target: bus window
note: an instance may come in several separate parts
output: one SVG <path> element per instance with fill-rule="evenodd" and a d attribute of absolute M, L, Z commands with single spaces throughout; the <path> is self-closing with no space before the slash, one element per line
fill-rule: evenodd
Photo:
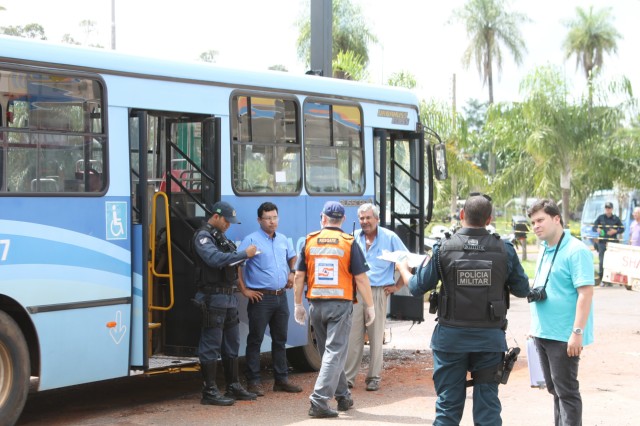
<path fill-rule="evenodd" d="M 0 99 L 6 99 L 6 123 L 0 129 L 0 138 L 5 144 L 6 154 L 3 180 L 5 184 L 0 189 L 0 194 L 13 193 L 73 193 L 101 191 L 105 186 L 104 173 L 99 169 L 99 182 L 89 176 L 90 162 L 103 162 L 106 157 L 106 137 L 103 125 L 102 86 L 97 80 L 83 77 L 46 73 L 9 70 L 0 70 L 0 80 L 8 82 L 0 88 Z M 86 162 L 87 169 L 77 170 L 78 162 Z"/>
<path fill-rule="evenodd" d="M 301 149 L 298 137 L 298 117 L 296 103 L 292 100 L 271 97 L 238 95 L 232 98 L 231 121 L 233 176 L 233 188 L 239 194 L 262 193 L 287 194 L 298 193 L 301 188 L 300 168 Z"/>
<path fill-rule="evenodd" d="M 323 102 L 306 102 L 304 106 L 305 169 L 305 182 L 307 190 L 310 194 L 332 193 L 353 194 L 362 194 L 364 190 L 364 158 L 362 138 L 362 113 L 358 107 L 349 105 L 331 104 Z"/>

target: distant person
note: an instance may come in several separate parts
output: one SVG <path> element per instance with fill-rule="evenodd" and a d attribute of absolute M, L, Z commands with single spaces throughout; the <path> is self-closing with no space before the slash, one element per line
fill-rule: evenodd
<path fill-rule="evenodd" d="M 635 246 L 640 246 L 640 207 L 635 207 L 633 211 L 633 218 L 636 220 L 632 222 L 630 228 L 630 237 L 629 244 Z"/>
<path fill-rule="evenodd" d="M 492 203 L 488 195 L 478 194 L 469 196 L 460 212 L 462 228 L 452 235 L 448 235 L 433 246 L 433 256 L 412 275 L 406 260 L 397 264 L 398 271 L 414 296 L 420 296 L 437 288 L 438 282 L 442 283 L 438 293 L 437 322 L 431 340 L 434 364 L 433 379 L 437 396 L 434 426 L 460 425 L 467 396 L 466 386 L 473 385 L 473 420 L 475 425 L 501 426 L 502 422 L 498 387 L 501 380 L 507 343 L 505 333 L 507 326 L 507 312 L 510 293 L 518 297 L 525 297 L 529 291 L 529 282 L 512 244 L 501 240 L 497 234 L 490 234 L 486 227 L 491 223 Z M 471 373 L 472 383 L 467 382 L 467 372 Z"/>
<path fill-rule="evenodd" d="M 238 223 L 236 212 L 230 204 L 220 201 L 212 206 L 212 214 L 208 221 L 193 234 L 192 248 L 195 253 L 196 275 L 198 289 L 194 300 L 202 312 L 202 325 L 198 351 L 201 370 L 204 381 L 201 404 L 225 406 L 233 405 L 236 400 L 255 400 L 258 396 L 245 390 L 239 382 L 238 361 L 240 340 L 238 312 L 238 302 L 235 294 L 238 278 L 238 268 L 237 263 L 256 255 L 257 246 L 252 244 L 243 251 L 238 251 L 234 243 L 227 239 L 224 234 L 232 223 Z M 219 391 L 216 384 L 217 364 L 221 357 L 226 384 L 226 391 L 223 396 Z"/>
<path fill-rule="evenodd" d="M 376 391 L 380 388 L 381 374 L 383 366 L 383 346 L 385 323 L 387 312 L 387 304 L 389 296 L 403 287 L 403 280 L 394 281 L 395 263 L 379 259 L 384 251 L 409 251 L 401 240 L 393 231 L 379 226 L 379 208 L 371 203 L 365 203 L 358 208 L 358 216 L 361 229 L 355 232 L 355 240 L 364 253 L 366 261 L 370 268 L 367 273 L 371 286 L 376 319 L 371 325 L 365 326 L 367 315 L 362 296 L 358 294 L 358 303 L 354 304 L 352 325 L 349 340 L 349 347 L 345 370 L 349 386 L 353 387 L 356 377 L 361 365 L 363 352 L 365 329 L 369 340 L 370 354 L 370 360 L 365 382 L 367 391 Z"/>
<path fill-rule="evenodd" d="M 602 282 L 603 276 L 603 266 L 604 254 L 606 250 L 608 242 L 614 242 L 618 240 L 618 235 L 621 235 L 624 231 L 624 226 L 619 217 L 613 214 L 613 204 L 610 202 L 606 202 L 604 206 L 605 212 L 597 217 L 592 228 L 593 231 L 598 233 L 596 244 L 596 246 L 599 256 L 599 276 L 600 286 L 603 287 L 606 285 Z"/>
<path fill-rule="evenodd" d="M 375 319 L 375 313 L 369 280 L 366 273 L 369 269 L 361 249 L 355 242 L 353 236 L 342 231 L 341 226 L 345 219 L 345 209 L 339 202 L 329 201 L 324 206 L 321 215 L 321 230 L 308 234 L 298 257 L 294 282 L 295 312 L 295 321 L 301 325 L 305 325 L 307 314 L 302 302 L 305 279 L 307 283 L 306 297 L 309 301 L 309 321 L 314 330 L 318 350 L 322 360 L 321 367 L 310 400 L 309 416 L 317 418 L 338 417 L 338 412 L 329 406 L 330 399 L 336 398 L 338 411 L 347 411 L 353 404 L 344 369 L 347 353 L 347 348 L 352 320 L 353 301 L 356 297 L 356 288 L 366 305 L 367 319 L 365 325 L 369 326 Z"/>
<path fill-rule="evenodd" d="M 582 425 L 582 402 L 577 378 L 580 358 L 583 348 L 593 342 L 593 313 L 592 304 L 594 281 L 593 258 L 591 253 L 582 242 L 571 235 L 570 231 L 564 229 L 560 211 L 555 203 L 547 199 L 542 199 L 532 206 L 528 212 L 535 233 L 542 242 L 542 249 L 537 263 L 532 292 L 529 297 L 531 317 L 531 335 L 534 339 L 539 355 L 547 390 L 554 398 L 554 413 L 555 425 Z"/>
<path fill-rule="evenodd" d="M 264 202 L 257 209 L 257 218 L 260 229 L 245 237 L 237 250 L 241 251 L 255 244 L 259 254 L 247 260 L 239 271 L 239 289 L 248 300 L 247 311 L 249 330 L 246 347 L 246 366 L 247 390 L 259 396 L 264 396 L 264 390 L 261 383 L 261 365 L 260 360 L 261 346 L 268 325 L 271 338 L 271 359 L 273 364 L 274 380 L 273 391 L 296 393 L 301 392 L 302 388 L 288 381 L 288 368 L 286 354 L 286 346 L 290 313 L 286 290 L 293 286 L 294 270 L 296 255 L 292 242 L 282 233 L 276 232 L 279 222 L 278 207 L 270 202 Z"/>

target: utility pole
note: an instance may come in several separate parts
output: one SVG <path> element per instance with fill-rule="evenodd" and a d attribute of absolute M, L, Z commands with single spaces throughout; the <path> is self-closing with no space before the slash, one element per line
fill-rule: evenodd
<path fill-rule="evenodd" d="M 457 202 L 458 196 L 457 180 L 457 176 L 454 172 L 450 174 L 451 182 L 451 217 L 453 218 L 458 212 Z M 454 138 L 453 139 L 454 143 L 457 142 L 455 135 L 457 134 L 456 127 L 457 116 L 456 103 L 456 74 L 454 73 L 452 77 L 452 126 Z"/>
<path fill-rule="evenodd" d="M 111 0 L 111 49 L 114 50 L 116 49 L 116 37 L 115 16 L 115 0 Z"/>
<path fill-rule="evenodd" d="M 316 74 L 321 71 L 323 76 L 328 77 L 332 77 L 332 0 L 311 0 L 310 18 L 311 20 L 311 37 L 310 62 L 311 68 L 310 73 Z"/>

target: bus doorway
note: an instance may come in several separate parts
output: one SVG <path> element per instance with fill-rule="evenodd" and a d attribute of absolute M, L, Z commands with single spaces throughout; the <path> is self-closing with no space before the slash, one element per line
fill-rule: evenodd
<path fill-rule="evenodd" d="M 394 231 L 405 244 L 408 250 L 413 253 L 424 253 L 425 205 L 425 145 L 423 133 L 385 130 L 374 130 L 374 166 L 375 202 L 380 210 L 380 225 Z M 424 322 L 424 302 L 422 297 L 414 297 L 405 290 L 390 296 L 388 315 L 392 318 L 417 322 Z"/>
<path fill-rule="evenodd" d="M 425 147 L 423 133 L 377 129 L 374 132 L 374 167 L 375 201 L 380 210 L 380 225 L 392 230 L 397 233 L 411 252 L 416 253 L 424 253 L 425 203 L 425 166 L 424 162 L 425 154 Z"/>
<path fill-rule="evenodd" d="M 199 312 L 189 303 L 196 291 L 193 262 L 191 258 L 190 241 L 194 232 L 209 215 L 208 209 L 219 197 L 220 191 L 216 165 L 219 160 L 219 119 L 209 116 L 158 111 L 135 111 L 130 113 L 130 138 L 132 173 L 132 221 L 134 229 L 134 293 L 141 295 L 134 300 L 134 311 L 142 314 L 133 318 L 132 333 L 137 333 L 132 350 L 132 365 L 149 370 L 197 363 L 196 352 L 199 338 L 200 322 Z"/>

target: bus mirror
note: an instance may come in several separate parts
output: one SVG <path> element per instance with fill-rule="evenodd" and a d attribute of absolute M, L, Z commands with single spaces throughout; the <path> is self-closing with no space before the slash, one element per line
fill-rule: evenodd
<path fill-rule="evenodd" d="M 435 178 L 438 180 L 444 180 L 448 177 L 448 173 L 446 159 L 446 149 L 444 143 L 440 143 L 433 146 L 434 160 Z"/>

